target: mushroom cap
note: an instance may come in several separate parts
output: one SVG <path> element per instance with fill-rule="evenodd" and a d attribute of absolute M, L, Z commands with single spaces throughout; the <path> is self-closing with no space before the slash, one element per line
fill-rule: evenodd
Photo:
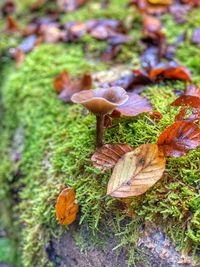
<path fill-rule="evenodd" d="M 127 93 L 123 88 L 119 87 L 109 87 L 107 88 L 99 88 L 92 90 L 84 90 L 74 94 L 71 98 L 72 102 L 76 103 L 83 104 L 88 110 L 97 115 L 103 115 L 107 114 L 111 112 L 117 107 L 123 104 L 127 101 L 129 97 Z"/>

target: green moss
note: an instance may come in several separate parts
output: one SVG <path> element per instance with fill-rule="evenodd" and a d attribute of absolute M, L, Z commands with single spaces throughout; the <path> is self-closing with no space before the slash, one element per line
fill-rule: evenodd
<path fill-rule="evenodd" d="M 10 229 L 23 225 L 22 229 L 14 232 L 19 233 L 20 246 L 23 266 L 50 266 L 44 248 L 51 236 L 59 236 L 65 228 L 58 225 L 55 218 L 55 204 L 56 198 L 62 187 L 69 185 L 75 188 L 78 201 L 80 205 L 80 223 L 87 223 L 91 233 L 98 236 L 100 244 L 104 240 L 98 235 L 102 225 L 112 229 L 119 240 L 119 244 L 115 249 L 126 246 L 129 248 L 129 259 L 130 265 L 136 262 L 136 258 L 141 259 L 140 252 L 135 247 L 142 222 L 150 220 L 165 226 L 165 230 L 179 247 L 197 255 L 199 216 L 199 204 L 197 200 L 197 193 L 199 162 L 199 150 L 193 150 L 186 156 L 177 159 L 169 157 L 165 177 L 143 196 L 132 199 L 131 205 L 137 217 L 128 220 L 125 211 L 119 208 L 119 200 L 106 196 L 106 186 L 110 175 L 110 171 L 104 174 L 94 168 L 89 160 L 94 150 L 95 118 L 81 106 L 62 103 L 57 97 L 52 84 L 53 79 L 62 69 L 67 69 L 73 77 L 84 72 L 93 72 L 108 68 L 103 64 L 92 59 L 90 54 L 85 56 L 82 47 L 90 37 L 86 36 L 79 44 L 59 45 L 41 45 L 28 55 L 20 69 L 16 70 L 12 67 L 4 70 L 1 90 L 4 112 L 0 135 L 2 142 L 0 172 L 1 187 L 0 191 L 1 203 L 1 211 L 5 216 Z M 159 122 L 154 122 L 147 113 L 133 118 L 123 118 L 114 121 L 114 127 L 106 130 L 105 139 L 106 143 L 127 143 L 134 146 L 146 143 L 155 143 L 160 133 L 172 122 L 179 109 L 168 106 L 175 98 L 174 89 L 183 89 L 185 85 L 181 82 L 169 82 L 165 84 L 147 87 L 143 94 L 150 99 L 155 109 L 162 113 L 164 118 Z M 194 79 L 198 83 L 199 61 L 194 59 L 194 53 L 198 53 L 196 46 L 185 46 L 186 42 L 178 49 L 177 54 L 180 61 L 191 69 Z M 25 141 L 21 160 L 15 164 L 11 163 L 9 157 L 14 131 L 19 126 L 23 129 Z M 115 11 L 108 10 L 91 12 L 94 17 L 106 16 L 124 16 L 121 11 L 120 1 L 113 1 L 117 6 Z M 128 57 L 134 56 L 130 64 L 138 63 L 140 48 L 135 47 L 132 55 L 126 45 Z M 104 47 L 105 43 L 90 40 L 90 53 Z M 86 8 L 72 14 L 67 14 L 65 20 L 76 19 L 76 14 L 83 15 L 83 21 L 86 17 Z M 81 244 L 85 240 L 82 234 L 76 236 L 77 243 Z M 10 214 L 18 216 L 18 224 L 13 226 L 13 220 Z M 136 31 L 136 41 L 139 28 L 139 19 L 137 16 Z M 21 201 L 13 207 L 13 197 Z M 21 172 L 19 176 L 14 175 L 17 170 Z M 90 9 L 94 9 L 97 4 L 92 4 Z M 171 27 L 170 21 L 166 29 Z"/>

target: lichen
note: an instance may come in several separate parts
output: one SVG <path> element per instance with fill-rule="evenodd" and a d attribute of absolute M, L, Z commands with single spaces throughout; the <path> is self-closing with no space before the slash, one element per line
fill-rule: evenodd
<path fill-rule="evenodd" d="M 93 60 L 84 55 L 82 47 L 88 36 L 81 44 L 42 44 L 27 56 L 22 66 L 18 69 L 11 65 L 3 69 L 1 87 L 2 103 L 4 110 L 0 134 L 1 140 L 0 189 L 1 207 L 6 223 L 15 234 L 20 246 L 22 266 L 51 266 L 44 249 L 51 236 L 59 236 L 66 227 L 59 226 L 56 220 L 54 207 L 57 195 L 64 186 L 69 185 L 75 189 L 80 208 L 80 223 L 87 223 L 92 234 L 101 242 L 100 232 L 102 224 L 107 226 L 103 229 L 112 228 L 119 241 L 116 250 L 124 246 L 128 247 L 130 267 L 135 263 L 141 252 L 136 248 L 137 239 L 143 222 L 152 221 L 162 225 L 175 244 L 182 250 L 193 253 L 196 258 L 199 239 L 198 229 L 199 225 L 198 180 L 200 150 L 192 150 L 187 155 L 180 158 L 168 158 L 165 176 L 156 185 L 143 196 L 132 198 L 131 206 L 135 214 L 135 218 L 128 218 L 123 210 L 119 208 L 119 200 L 106 196 L 106 186 L 110 175 L 110 171 L 103 174 L 92 166 L 90 158 L 95 149 L 95 118 L 81 106 L 62 103 L 57 97 L 52 84 L 53 78 L 64 69 L 68 70 L 73 77 L 84 72 L 95 72 L 109 67 L 101 63 L 96 64 L 98 57 L 94 55 L 100 46 L 104 48 L 105 43 L 94 41 L 90 44 L 90 53 L 94 56 Z M 105 131 L 105 143 L 127 143 L 135 147 L 145 143 L 155 143 L 160 133 L 173 122 L 174 118 L 178 111 L 177 107 L 170 107 L 170 103 L 175 99 L 174 89 L 183 89 L 185 85 L 181 82 L 168 82 L 164 84 L 147 87 L 143 93 L 146 97 L 150 99 L 155 109 L 163 114 L 163 118 L 158 122 L 153 121 L 148 114 L 143 114 L 134 118 L 122 118 L 114 121 L 113 127 Z M 190 68 L 195 82 L 200 83 L 198 75 L 200 67 L 199 62 L 193 55 L 200 53 L 195 45 L 189 45 L 187 40 L 177 49 L 177 56 L 180 62 Z M 19 126 L 23 128 L 25 136 L 24 148 L 19 162 L 13 165 L 10 161 L 9 152 L 15 130 Z M 103 16 L 108 17 L 112 16 L 118 18 L 121 10 L 120 1 L 114 1 L 117 11 L 110 10 L 93 12 L 93 17 L 101 17 L 103 12 Z M 133 68 L 138 59 L 139 48 L 133 48 L 132 55 L 125 45 L 129 60 L 129 68 Z M 82 19 L 89 18 L 84 8 L 74 14 L 67 14 L 64 20 L 72 19 L 76 20 L 79 15 L 84 15 Z M 165 24 L 166 32 L 171 31 L 172 19 L 168 18 Z M 77 243 L 85 242 L 81 234 L 77 233 Z M 136 22 L 135 37 L 139 28 Z M 17 203 L 13 205 L 15 199 L 19 199 Z M 13 225 L 14 218 L 18 221 Z"/>

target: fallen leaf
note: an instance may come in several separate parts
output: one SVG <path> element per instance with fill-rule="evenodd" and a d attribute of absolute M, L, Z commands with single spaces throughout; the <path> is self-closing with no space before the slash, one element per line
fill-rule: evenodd
<path fill-rule="evenodd" d="M 16 62 L 16 66 L 19 67 L 20 67 L 20 65 L 24 62 L 25 56 L 24 52 L 19 48 L 16 48 L 15 51 L 14 57 Z"/>
<path fill-rule="evenodd" d="M 76 218 L 76 217 L 78 210 L 78 206 L 77 201 L 75 198 L 75 193 L 73 189 L 69 187 L 63 190 L 58 197 L 57 200 L 55 208 L 56 208 L 56 215 L 58 220 L 60 224 L 64 225 L 67 224 L 71 224 Z"/>
<path fill-rule="evenodd" d="M 156 111 L 152 112 L 149 113 L 151 119 L 155 120 L 156 121 L 160 121 L 161 120 L 163 116 L 160 112 Z"/>
<path fill-rule="evenodd" d="M 188 95 L 183 95 L 181 96 L 174 101 L 171 105 L 174 106 L 182 106 L 184 105 L 189 106 L 195 108 L 200 108 L 200 98 L 196 96 Z"/>
<path fill-rule="evenodd" d="M 63 71 L 54 79 L 53 83 L 55 90 L 59 93 L 59 98 L 66 102 L 71 102 L 71 96 L 75 93 L 80 91 L 85 90 L 91 89 L 92 85 L 92 79 L 90 75 L 88 74 L 82 75 L 84 76 L 80 79 L 72 80 L 70 77 L 68 72 L 67 71 Z"/>
<path fill-rule="evenodd" d="M 16 8 L 16 7 L 15 3 L 11 0 L 7 0 L 3 5 L 1 9 L 4 16 L 9 15 L 10 15 L 15 12 Z"/>
<path fill-rule="evenodd" d="M 20 31 L 19 26 L 15 19 L 13 17 L 9 16 L 7 16 L 6 19 L 6 30 L 9 31 L 14 32 L 18 32 Z"/>
<path fill-rule="evenodd" d="M 103 145 L 101 148 L 97 149 L 91 158 L 91 162 L 92 161 L 94 166 L 99 169 L 102 170 L 106 170 L 113 167 L 117 162 L 120 158 L 128 152 L 132 151 L 133 149 L 132 147 L 126 144 L 105 144 L 107 145 Z"/>
<path fill-rule="evenodd" d="M 199 87 L 195 85 L 189 85 L 186 87 L 186 91 L 185 94 L 188 95 L 195 96 L 200 98 L 200 87 Z"/>
<path fill-rule="evenodd" d="M 109 128 L 112 127 L 112 117 L 108 114 L 107 113 L 104 117 L 104 123 L 103 127 L 105 128 Z"/>
<path fill-rule="evenodd" d="M 161 24 L 160 20 L 156 17 L 144 14 L 143 17 L 143 24 L 144 30 L 147 34 L 150 33 L 150 34 L 152 33 L 156 33 L 161 31 Z"/>
<path fill-rule="evenodd" d="M 144 97 L 138 95 L 134 93 L 128 93 L 129 97 L 129 98 L 126 102 L 126 103 L 116 108 L 117 111 L 121 113 L 121 115 L 128 116 L 135 116 L 142 113 L 151 111 L 152 107 L 152 106 L 149 100 L 148 100 Z"/>
<path fill-rule="evenodd" d="M 200 108 L 194 108 L 191 110 L 192 114 L 187 114 L 189 110 L 189 107 L 187 106 L 182 106 L 179 112 L 175 117 L 175 121 L 181 121 L 194 122 L 198 122 L 200 119 Z"/>
<path fill-rule="evenodd" d="M 172 62 L 173 63 L 162 63 L 158 65 L 150 71 L 149 75 L 151 79 L 155 81 L 161 79 L 161 78 L 166 79 L 174 79 L 187 81 L 191 81 L 191 76 L 189 71 L 186 67 L 180 66 L 174 66 L 176 65 Z"/>
<path fill-rule="evenodd" d="M 192 36 L 192 41 L 195 45 L 196 44 L 200 45 L 200 28 L 197 28 L 193 31 Z"/>
<path fill-rule="evenodd" d="M 108 62 L 114 59 L 118 55 L 121 50 L 121 47 L 118 45 L 110 45 L 112 46 L 108 46 L 106 50 L 101 54 L 101 57 L 102 61 Z"/>
<path fill-rule="evenodd" d="M 193 149 L 199 146 L 200 146 L 200 131 L 199 126 L 193 123 L 182 121 L 178 121 L 166 128 L 161 134 L 158 139 L 157 145 L 158 144 L 159 145 L 159 149 L 162 150 L 165 156 L 170 156 L 179 157 L 186 154 L 190 149 Z"/>
<path fill-rule="evenodd" d="M 60 11 L 64 12 L 68 12 L 73 11 L 77 9 L 83 5 L 88 1 L 86 0 L 57 0 L 57 5 Z"/>
<path fill-rule="evenodd" d="M 122 198 L 140 195 L 144 193 L 158 181 L 162 176 L 165 169 L 165 159 L 162 152 L 158 151 L 158 146 L 155 144 L 146 144 L 140 146 L 131 152 L 126 153 L 116 164 L 111 177 L 108 183 L 107 190 L 107 194 L 116 197 Z"/>

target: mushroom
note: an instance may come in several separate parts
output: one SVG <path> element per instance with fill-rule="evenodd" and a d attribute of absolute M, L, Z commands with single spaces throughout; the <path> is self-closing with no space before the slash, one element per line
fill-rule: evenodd
<path fill-rule="evenodd" d="M 96 147 L 98 148 L 102 146 L 103 144 L 103 134 L 104 116 L 109 113 L 113 111 L 116 107 L 123 105 L 128 99 L 129 97 L 125 90 L 123 88 L 119 87 L 109 87 L 107 88 L 99 88 L 92 90 L 84 90 L 74 94 L 71 98 L 72 102 L 84 105 L 89 111 L 96 115 Z"/>

